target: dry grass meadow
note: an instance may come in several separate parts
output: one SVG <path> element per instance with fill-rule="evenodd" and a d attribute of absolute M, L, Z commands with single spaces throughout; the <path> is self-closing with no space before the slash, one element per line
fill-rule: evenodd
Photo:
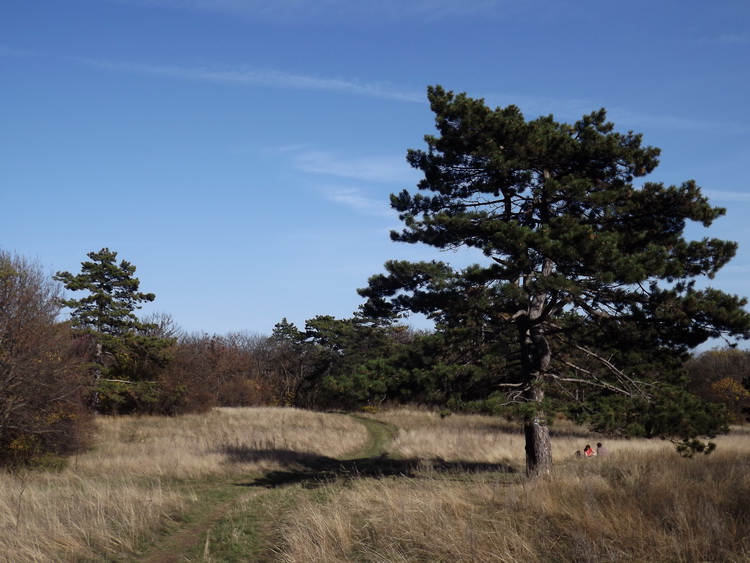
<path fill-rule="evenodd" d="M 578 561 L 648 562 L 750 561 L 750 431 L 740 428 L 717 439 L 718 449 L 712 456 L 681 459 L 668 442 L 639 440 L 603 440 L 562 423 L 553 427 L 553 455 L 556 465 L 553 479 L 527 482 L 522 477 L 503 479 L 494 474 L 466 478 L 426 471 L 424 479 L 391 479 L 374 482 L 356 482 L 352 488 L 336 492 L 326 504 L 307 503 L 288 521 L 283 535 L 287 544 L 281 560 L 295 563 L 361 561 L 383 562 L 432 561 L 514 562 Z M 488 417 L 454 416 L 445 418 L 416 411 L 397 411 L 380 416 L 402 430 L 392 446 L 394 455 L 506 464 L 522 472 L 523 437 L 517 430 Z M 606 442 L 611 454 L 606 458 L 576 459 L 572 453 L 598 441 Z"/>
<path fill-rule="evenodd" d="M 363 421 L 345 415 L 314 413 L 290 409 L 251 409 L 217 409 L 207 414 L 168 418 L 140 417 L 100 418 L 96 448 L 74 459 L 63 471 L 0 474 L 0 561 L 153 561 L 416 562 L 465 562 L 628 561 L 637 562 L 750 561 L 750 431 L 746 426 L 716 439 L 719 447 L 713 455 L 682 459 L 666 441 L 604 440 L 562 422 L 553 425 L 554 477 L 529 483 L 523 476 L 523 437 L 516 427 L 490 417 L 455 415 L 443 418 L 432 412 L 404 409 L 373 414 Z M 403 460 L 404 474 L 356 473 L 357 463 L 349 463 L 340 475 L 310 472 L 311 460 L 370 456 L 369 468 L 381 463 L 372 448 L 373 428 L 368 422 L 397 430 L 387 446 L 388 460 Z M 605 459 L 574 459 L 576 449 L 603 440 L 611 452 Z M 152 555 L 203 516 L 206 525 L 169 547 L 170 558 Z M 265 487 L 239 487 L 273 475 L 287 478 Z"/>
<path fill-rule="evenodd" d="M 208 483 L 290 467 L 283 455 L 263 455 L 267 452 L 290 452 L 289 459 L 294 464 L 293 452 L 305 452 L 337 456 L 361 446 L 367 439 L 367 430 L 349 417 L 314 413 L 289 409 L 217 409 L 206 415 L 190 415 L 172 418 L 148 417 L 103 417 L 98 422 L 98 442 L 93 450 L 72 460 L 68 468 L 58 473 L 0 474 L 0 561 L 15 563 L 23 561 L 100 561 L 124 553 L 135 553 L 140 546 L 199 500 L 195 491 Z"/>

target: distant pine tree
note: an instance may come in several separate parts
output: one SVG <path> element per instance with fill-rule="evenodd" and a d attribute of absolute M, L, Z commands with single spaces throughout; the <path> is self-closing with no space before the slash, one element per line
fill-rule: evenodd
<path fill-rule="evenodd" d="M 71 310 L 72 325 L 90 344 L 93 377 L 92 406 L 98 412 L 142 410 L 155 401 L 158 391 L 153 375 L 153 370 L 167 361 L 166 351 L 174 343 L 174 339 L 161 337 L 158 324 L 141 322 L 135 313 L 143 303 L 155 301 L 155 294 L 139 292 L 140 281 L 134 277 L 135 266 L 124 260 L 116 264 L 117 253 L 104 248 L 98 252 L 87 253 L 90 261 L 82 262 L 81 273 L 76 275 L 66 272 L 59 272 L 53 277 L 71 291 L 85 291 L 89 294 L 79 299 L 64 299 L 60 302 Z"/>

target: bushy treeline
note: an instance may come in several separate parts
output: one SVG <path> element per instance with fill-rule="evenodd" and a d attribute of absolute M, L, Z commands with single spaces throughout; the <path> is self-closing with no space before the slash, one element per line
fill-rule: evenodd
<path fill-rule="evenodd" d="M 439 323 L 434 331 L 416 331 L 402 325 L 357 314 L 347 320 L 318 315 L 299 328 L 283 318 L 268 336 L 237 333 L 218 335 L 184 333 L 166 313 L 141 320 L 134 314 L 139 300 L 153 300 L 152 294 L 140 293 L 132 264 L 115 262 L 116 253 L 104 249 L 83 263 L 83 274 L 76 276 L 63 272 L 49 278 L 38 263 L 0 250 L 0 464 L 50 463 L 87 445 L 93 413 L 172 415 L 204 411 L 216 406 L 292 406 L 313 409 L 353 409 L 390 403 L 416 403 L 456 411 L 516 415 L 521 407 L 513 401 L 514 354 L 511 337 L 467 313 L 455 322 Z M 744 420 L 750 408 L 750 355 L 743 351 L 728 349 L 709 351 L 691 359 L 682 371 L 687 390 L 708 409 L 694 405 L 690 418 L 695 421 L 723 418 L 726 410 L 734 422 Z M 603 390 L 569 387 L 562 391 L 553 386 L 547 391 L 551 412 L 564 412 L 603 431 L 624 425 L 615 418 L 633 410 L 634 405 L 605 402 L 612 398 Z M 639 435 L 658 435 L 674 419 L 632 432 Z M 88 296 L 80 300 L 63 299 L 63 290 L 88 289 Z M 115 284 L 128 289 L 115 295 L 100 290 Z M 680 409 L 670 415 L 684 418 L 685 401 L 681 398 Z M 65 306 L 72 310 L 71 320 L 60 318 Z M 585 405 L 597 404 L 596 419 Z M 670 414 L 666 408 L 656 414 L 663 419 Z"/>
<path fill-rule="evenodd" d="M 94 414 L 144 414 L 171 415 L 202 411 L 218 406 L 284 405 L 311 408 L 340 408 L 370 402 L 372 391 L 361 392 L 352 386 L 357 365 L 391 355 L 408 344 L 415 335 L 407 328 L 379 326 L 361 319 L 341 320 L 323 316 L 310 320 L 302 330 L 283 319 L 268 337 L 238 333 L 225 335 L 185 334 L 166 313 L 141 320 L 135 313 L 142 301 L 153 301 L 154 295 L 140 292 L 138 279 L 132 276 L 136 268 L 124 260 L 117 264 L 115 252 L 106 249 L 88 254 L 90 261 L 82 262 L 82 274 L 59 273 L 49 277 L 37 262 L 0 250 L 0 465 L 53 464 L 88 444 Z M 66 298 L 65 288 L 73 293 L 84 289 L 82 299 Z M 388 390 L 379 383 L 374 388 L 382 399 Z"/>

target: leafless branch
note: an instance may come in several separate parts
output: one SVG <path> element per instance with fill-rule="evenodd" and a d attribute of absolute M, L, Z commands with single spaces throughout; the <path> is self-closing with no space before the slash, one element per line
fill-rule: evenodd
<path fill-rule="evenodd" d="M 576 344 L 576 348 L 606 367 L 609 372 L 615 375 L 620 385 L 613 384 L 604 380 L 598 375 L 592 371 L 567 361 L 563 360 L 562 363 L 571 368 L 577 373 L 585 375 L 587 377 L 567 377 L 554 374 L 548 374 L 554 379 L 560 382 L 571 383 L 577 383 L 596 387 L 609 390 L 630 397 L 639 397 L 650 399 L 651 395 L 642 388 L 647 387 L 653 387 L 653 385 L 648 383 L 635 380 L 613 365 L 610 361 L 598 354 Z"/>

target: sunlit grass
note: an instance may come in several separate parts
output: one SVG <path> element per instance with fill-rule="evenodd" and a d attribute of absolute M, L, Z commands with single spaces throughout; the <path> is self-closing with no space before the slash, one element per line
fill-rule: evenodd
<path fill-rule="evenodd" d="M 362 426 L 348 417 L 291 409 L 261 408 L 218 408 L 207 414 L 189 415 L 174 418 L 154 417 L 131 417 L 105 418 L 100 421 L 100 437 L 96 450 L 78 460 L 78 468 L 85 473 L 124 473 L 153 476 L 157 475 L 192 479 L 219 474 L 231 475 L 240 472 L 266 471 L 282 467 L 275 459 L 283 459 L 282 452 L 309 453 L 336 457 L 361 446 L 367 440 L 367 432 Z M 273 456 L 240 455 L 244 452 L 278 452 Z"/>
<path fill-rule="evenodd" d="M 59 473 L 30 472 L 14 474 L 0 473 L 0 561 L 99 560 L 105 553 L 130 553 L 171 520 L 177 518 L 198 498 L 188 485 L 196 480 L 245 476 L 289 467 L 288 460 L 293 462 L 295 453 L 310 453 L 335 457 L 363 446 L 367 439 L 367 431 L 350 417 L 287 409 L 260 408 L 256 409 L 218 409 L 207 414 L 176 417 L 103 417 L 99 419 L 96 445 L 91 451 L 72 459 L 68 467 Z M 274 455 L 254 455 L 269 451 Z"/>
<path fill-rule="evenodd" d="M 596 437 L 580 429 L 565 426 L 553 440 L 556 462 L 552 479 L 506 481 L 491 473 L 466 480 L 434 473 L 420 479 L 361 480 L 346 488 L 331 485 L 327 502 L 307 501 L 285 519 L 280 560 L 292 563 L 361 561 L 396 562 L 419 561 L 489 562 L 604 561 L 662 562 L 667 561 L 747 561 L 750 557 L 750 442 L 747 430 L 737 427 L 731 435 L 717 438 L 719 446 L 715 454 L 687 459 L 680 457 L 669 442 L 641 440 L 606 440 L 612 455 L 597 459 L 575 459 L 571 454 L 585 442 L 596 443 Z M 505 433 L 491 417 L 448 417 L 417 411 L 399 410 L 377 415 L 404 429 L 392 447 L 394 455 L 509 463 L 523 470 L 523 445 L 519 434 Z"/>
<path fill-rule="evenodd" d="M 523 478 L 524 448 L 519 426 L 491 417 L 455 415 L 446 417 L 416 409 L 399 409 L 370 416 L 399 429 L 388 450 L 391 458 L 421 463 L 411 477 L 367 477 L 350 472 L 338 481 L 333 472 L 323 481 L 285 485 L 275 490 L 237 488 L 268 472 L 303 470 L 306 456 L 346 457 L 367 450 L 368 434 L 364 426 L 349 416 L 288 409 L 261 408 L 255 409 L 217 409 L 207 414 L 176 417 L 100 417 L 96 445 L 91 451 L 72 459 L 67 468 L 59 472 L 0 473 L 0 562 L 136 560 L 162 531 L 175 528 L 210 504 L 215 507 L 229 502 L 224 518 L 213 523 L 190 560 L 240 560 L 249 556 L 291 562 L 398 561 L 549 561 L 549 553 L 561 561 L 744 561 L 750 559 L 750 430 L 741 427 L 715 440 L 719 446 L 713 455 L 682 459 L 669 442 L 658 440 L 605 440 L 561 420 L 553 426 L 553 478 L 529 482 Z M 605 458 L 586 460 L 573 458 L 574 451 L 603 440 L 612 454 Z M 464 476 L 455 472 L 472 461 L 481 469 Z M 501 475 L 492 467 L 505 466 L 510 473 Z M 450 472 L 437 461 L 453 462 Z"/>
<path fill-rule="evenodd" d="M 492 463 L 504 463 L 522 470 L 525 463 L 524 437 L 520 423 L 489 416 L 455 414 L 443 417 L 438 412 L 415 409 L 394 409 L 376 414 L 377 419 L 386 421 L 399 428 L 397 437 L 390 447 L 391 454 L 403 458 L 437 458 L 449 461 L 457 460 Z M 657 456 L 672 455 L 675 449 L 673 444 L 665 440 L 634 440 L 619 438 L 603 438 L 565 420 L 558 420 L 551 425 L 551 437 L 553 461 L 559 463 L 574 460 L 576 451 L 582 451 L 586 443 L 596 447 L 597 442 L 604 442 L 611 456 L 618 457 L 642 452 Z M 713 440 L 719 445 L 719 449 L 733 449 L 742 448 L 750 453 L 750 439 L 743 439 L 740 434 L 734 433 L 727 436 L 720 436 Z"/>

